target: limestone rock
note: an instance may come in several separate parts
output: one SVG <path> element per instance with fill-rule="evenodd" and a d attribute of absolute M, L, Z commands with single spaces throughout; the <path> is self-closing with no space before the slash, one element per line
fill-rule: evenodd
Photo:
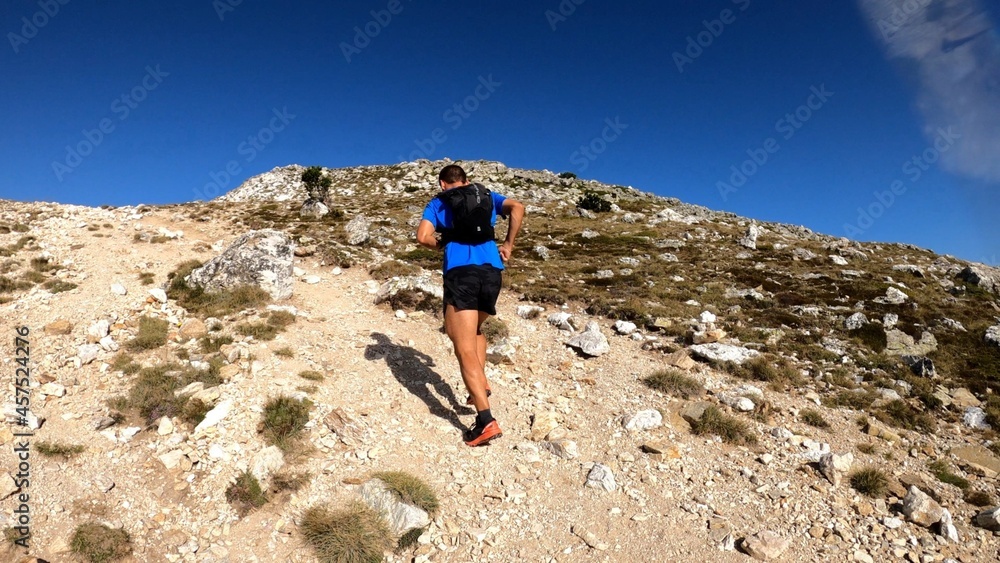
<path fill-rule="evenodd" d="M 415 506 L 402 502 L 380 479 L 372 479 L 363 484 L 360 495 L 363 501 L 374 510 L 380 513 L 387 522 L 393 535 L 399 537 L 411 530 L 423 528 L 430 524 L 430 519 L 427 512 Z"/>
<path fill-rule="evenodd" d="M 519 305 L 516 310 L 516 314 L 521 318 L 529 320 L 537 317 L 546 310 L 542 307 L 531 305 Z"/>
<path fill-rule="evenodd" d="M 698 363 L 691 359 L 687 352 L 683 350 L 679 350 L 664 357 L 664 362 L 669 365 L 684 370 L 692 370 Z"/>
<path fill-rule="evenodd" d="M 369 240 L 370 236 L 369 230 L 371 223 L 369 219 L 363 215 L 357 215 L 348 222 L 345 226 L 345 230 L 348 244 L 354 246 L 360 245 Z"/>
<path fill-rule="evenodd" d="M 883 304 L 900 305 L 906 302 L 909 298 L 904 292 L 895 287 L 891 286 L 887 288 L 885 296 L 876 298 L 873 300 L 877 303 Z"/>
<path fill-rule="evenodd" d="M 3 500 L 17 493 L 20 489 L 16 484 L 14 477 L 8 473 L 0 473 L 0 500 Z"/>
<path fill-rule="evenodd" d="M 556 440 L 541 442 L 541 447 L 559 458 L 569 460 L 579 457 L 577 442 L 564 438 Z"/>
<path fill-rule="evenodd" d="M 984 336 L 984 340 L 989 344 L 1000 347 L 1000 325 L 996 325 L 988 328 Z"/>
<path fill-rule="evenodd" d="M 497 365 L 503 364 L 512 365 L 515 363 L 515 357 L 516 349 L 507 337 L 487 347 L 487 360 L 491 363 Z"/>
<path fill-rule="evenodd" d="M 610 351 L 610 346 L 607 339 L 601 331 L 598 323 L 590 320 L 583 331 L 571 338 L 567 343 L 570 347 L 578 349 L 584 354 L 591 357 L 598 357 L 603 355 Z"/>
<path fill-rule="evenodd" d="M 576 330 L 576 327 L 571 314 L 563 312 L 557 312 L 549 316 L 547 320 L 549 324 L 561 330 L 572 332 Z"/>
<path fill-rule="evenodd" d="M 623 417 L 622 423 L 625 429 L 635 431 L 642 431 L 657 428 L 663 425 L 663 421 L 661 413 L 657 410 L 653 409 L 649 409 L 640 411 L 630 416 Z"/>
<path fill-rule="evenodd" d="M 613 472 L 610 468 L 602 464 L 595 463 L 589 472 L 587 477 L 586 486 L 594 488 L 602 489 L 609 492 L 616 490 L 617 486 Z"/>
<path fill-rule="evenodd" d="M 197 434 L 208 428 L 215 426 L 227 416 L 234 402 L 230 399 L 222 402 L 206 414 L 204 419 L 196 427 L 193 434 Z"/>
<path fill-rule="evenodd" d="M 438 283 L 433 283 L 429 274 L 424 275 L 408 276 L 390 279 L 380 286 L 375 296 L 374 303 L 379 304 L 384 302 L 404 291 L 416 291 L 439 299 L 443 297 L 443 287 Z"/>
<path fill-rule="evenodd" d="M 309 217 L 320 218 L 329 214 L 330 210 L 323 202 L 315 199 L 309 198 L 303 204 L 299 211 L 299 214 L 304 217 Z"/>
<path fill-rule="evenodd" d="M 259 482 L 264 483 L 273 474 L 282 468 L 285 463 L 283 452 L 276 446 L 272 445 L 258 452 L 253 458 L 250 471 Z"/>
<path fill-rule="evenodd" d="M 127 290 L 122 284 L 118 283 L 113 283 L 110 287 L 110 291 L 115 295 L 121 296 L 125 296 L 127 294 Z"/>
<path fill-rule="evenodd" d="M 868 319 L 862 312 L 858 312 L 853 314 L 845 320 L 845 328 L 849 330 L 856 330 L 861 328 L 869 323 Z"/>
<path fill-rule="evenodd" d="M 690 351 L 696 356 L 708 360 L 741 364 L 760 355 L 758 351 L 731 345 L 719 343 L 711 343 L 695 345 L 690 347 Z"/>
<path fill-rule="evenodd" d="M 364 425 L 349 414 L 339 408 L 334 408 L 327 416 L 324 421 L 329 430 L 335 433 L 344 444 L 353 448 L 359 447 L 363 442 L 366 433 Z"/>
<path fill-rule="evenodd" d="M 197 318 L 192 317 L 185 320 L 181 325 L 179 329 L 179 335 L 184 339 L 196 339 L 205 336 L 208 332 L 204 322 Z"/>
<path fill-rule="evenodd" d="M 916 342 L 912 337 L 898 329 L 894 329 L 886 332 L 887 342 L 886 353 L 889 354 L 903 356 L 926 356 L 937 350 L 937 339 L 929 332 L 923 332 L 920 341 Z"/>
<path fill-rule="evenodd" d="M 941 518 L 939 522 L 939 534 L 954 543 L 958 543 L 960 540 L 958 532 L 953 523 L 953 520 L 949 510 L 943 509 Z"/>
<path fill-rule="evenodd" d="M 286 299 L 292 295 L 292 266 L 294 243 L 288 235 L 280 231 L 268 229 L 245 233 L 220 255 L 194 270 L 185 278 L 185 282 L 192 286 L 200 287 L 210 292 L 227 290 L 239 285 L 247 284 L 259 286 L 277 300 Z"/>
<path fill-rule="evenodd" d="M 110 324 L 107 320 L 101 319 L 92 324 L 87 330 L 87 334 L 88 342 L 93 343 L 99 342 L 103 338 L 109 334 Z"/>
<path fill-rule="evenodd" d="M 529 438 L 534 441 L 539 441 L 543 440 L 555 429 L 559 426 L 557 414 L 553 411 L 538 411 L 532 415 L 532 423 Z"/>
<path fill-rule="evenodd" d="M 929 496 L 916 487 L 911 485 L 906 496 L 903 500 L 903 513 L 909 521 L 925 527 L 929 527 L 939 522 L 943 516 L 944 510 L 940 505 Z"/>
<path fill-rule="evenodd" d="M 614 323 L 614 328 L 617 333 L 624 335 L 629 335 L 633 333 L 638 329 L 635 323 L 619 320 Z"/>
<path fill-rule="evenodd" d="M 78 349 L 77 355 L 82 365 L 86 365 L 94 361 L 102 350 L 101 346 L 96 344 L 85 344 L 79 346 Z"/>
<path fill-rule="evenodd" d="M 162 304 L 167 303 L 168 299 L 166 292 L 160 288 L 154 288 L 149 290 L 148 291 L 149 295 L 157 302 Z"/>
<path fill-rule="evenodd" d="M 763 531 L 745 539 L 742 544 L 742 549 L 749 555 L 755 559 L 763 561 L 770 561 L 779 559 L 790 546 L 790 540 L 786 539 L 771 531 Z"/>
<path fill-rule="evenodd" d="M 965 446 L 951 449 L 950 454 L 958 458 L 959 462 L 974 471 L 982 474 L 991 479 L 1000 476 L 1000 459 L 987 448 L 976 445 L 971 446 Z"/>
<path fill-rule="evenodd" d="M 843 476 L 849 472 L 854 460 L 854 455 L 850 452 L 842 455 L 828 453 L 822 456 L 819 461 L 819 467 L 822 474 L 835 486 L 839 486 L 842 480 Z"/>
<path fill-rule="evenodd" d="M 1000 295 L 1000 270 L 980 264 L 974 264 L 965 268 L 958 274 L 958 278 L 970 284 L 978 286 L 991 293 Z"/>
<path fill-rule="evenodd" d="M 761 229 L 755 224 L 751 224 L 747 229 L 743 236 L 736 242 L 742 246 L 754 250 L 756 247 L 757 240 L 761 233 Z"/>
<path fill-rule="evenodd" d="M 57 383 L 51 382 L 42 385 L 38 388 L 38 392 L 43 395 L 58 397 L 63 397 L 66 393 L 66 387 Z"/>
<path fill-rule="evenodd" d="M 976 515 L 974 521 L 976 525 L 994 532 L 1000 531 L 1000 507 L 996 507 L 983 511 Z"/>

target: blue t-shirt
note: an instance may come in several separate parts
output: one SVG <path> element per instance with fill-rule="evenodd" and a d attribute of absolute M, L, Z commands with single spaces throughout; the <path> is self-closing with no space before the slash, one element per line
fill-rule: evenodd
<path fill-rule="evenodd" d="M 499 269 L 504 269 L 496 241 L 487 241 L 480 244 L 466 244 L 458 242 L 449 242 L 444 249 L 443 271 L 447 272 L 451 268 L 468 265 L 491 265 Z M 435 197 L 428 203 L 423 213 L 422 219 L 430 221 L 434 226 L 436 230 L 452 227 L 451 210 L 447 208 L 441 200 Z M 490 191 L 493 202 L 493 209 L 491 215 L 491 224 L 495 225 L 497 216 L 502 212 L 502 207 L 506 197 Z"/>

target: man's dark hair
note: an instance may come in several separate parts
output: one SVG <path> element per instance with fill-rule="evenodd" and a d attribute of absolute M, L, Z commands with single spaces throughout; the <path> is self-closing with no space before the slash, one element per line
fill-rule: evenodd
<path fill-rule="evenodd" d="M 450 184 L 458 182 L 468 182 L 467 175 L 463 168 L 457 165 L 448 165 L 441 170 L 439 174 L 439 180 L 443 181 L 447 184 Z"/>

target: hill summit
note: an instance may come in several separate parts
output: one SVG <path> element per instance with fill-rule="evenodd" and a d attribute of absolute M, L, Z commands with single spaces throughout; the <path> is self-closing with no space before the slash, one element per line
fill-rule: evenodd
<path fill-rule="evenodd" d="M 390 535 L 371 547 L 390 561 L 748 560 L 979 561 L 998 557 L 1000 448 L 1000 271 L 907 245 L 858 243 L 791 225 L 760 222 L 623 187 L 485 161 L 460 162 L 473 180 L 526 203 L 529 213 L 506 274 L 497 317 L 487 326 L 494 415 L 503 423 L 504 438 L 487 448 L 465 448 L 460 430 L 473 421 L 448 338 L 440 331 L 440 254 L 416 246 L 412 236 L 444 160 L 321 170 L 332 181 L 327 193 L 306 193 L 300 165 L 276 168 L 211 201 L 159 206 L 100 207 L 0 201 L 0 309 L 12 343 L 16 331 L 22 350 L 2 360 L 8 374 L 27 363 L 31 376 L 13 378 L 0 431 L 10 477 L 0 476 L 0 522 L 11 542 L 21 537 L 16 509 L 30 513 L 30 548 L 8 543 L 4 560 L 94 558 L 93 544 L 126 561 L 315 561 L 351 523 Z M 385 532 L 367 507 L 387 504 L 411 517 Z M 14 449 L 28 443 L 30 484 L 19 479 Z"/>

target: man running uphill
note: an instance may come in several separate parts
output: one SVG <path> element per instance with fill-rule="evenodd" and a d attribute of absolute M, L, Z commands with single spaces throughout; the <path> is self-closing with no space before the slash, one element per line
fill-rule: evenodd
<path fill-rule="evenodd" d="M 438 182 L 442 191 L 426 207 L 416 233 L 417 242 L 425 247 L 443 250 L 445 329 L 453 344 L 463 380 L 477 413 L 475 424 L 463 437 L 468 446 L 481 446 L 502 435 L 500 428 L 490 411 L 490 391 L 485 372 L 487 342 L 480 325 L 490 316 L 496 314 L 495 306 L 501 286 L 501 273 L 510 258 L 515 240 L 524 216 L 524 206 L 519 202 L 489 191 L 482 184 L 469 184 L 465 170 L 456 165 L 448 165 L 440 171 Z M 509 216 L 508 232 L 503 243 L 498 246 L 495 241 L 494 226 L 498 215 Z M 440 242 L 435 235 L 436 231 L 441 234 Z"/>

